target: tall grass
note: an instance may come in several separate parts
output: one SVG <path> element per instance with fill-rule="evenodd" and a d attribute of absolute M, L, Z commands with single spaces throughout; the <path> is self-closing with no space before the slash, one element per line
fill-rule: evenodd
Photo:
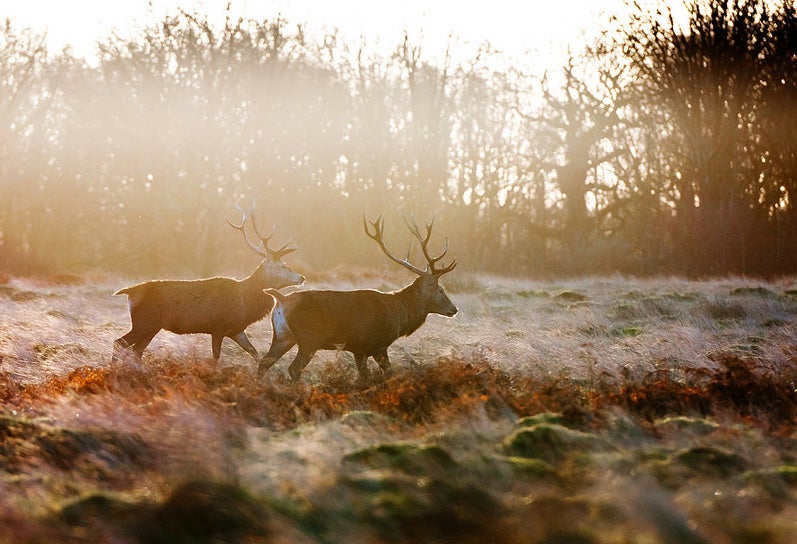
<path fill-rule="evenodd" d="M 306 542 L 555 542 L 788 542 L 797 536 L 797 333 L 797 299 L 793 280 L 765 283 L 734 279 L 694 282 L 679 279 L 639 280 L 596 278 L 553 283 L 480 276 L 448 287 L 460 311 L 453 320 L 432 316 L 422 328 L 390 349 L 396 372 L 382 381 L 358 388 L 352 359 L 342 352 L 317 353 L 300 385 L 287 380 L 285 360 L 256 381 L 253 360 L 234 344 L 225 345 L 221 365 L 212 363 L 208 337 L 159 334 L 141 363 L 110 365 L 111 343 L 129 324 L 124 300 L 110 295 L 120 282 L 64 284 L 9 278 L 0 288 L 0 541 L 35 542 L 50 540 L 146 542 L 277 541 Z M 251 340 L 262 351 L 269 344 L 268 323 L 252 325 Z M 343 279 L 344 287 L 369 284 L 371 277 Z M 387 281 L 388 289 L 402 284 L 398 278 Z"/>

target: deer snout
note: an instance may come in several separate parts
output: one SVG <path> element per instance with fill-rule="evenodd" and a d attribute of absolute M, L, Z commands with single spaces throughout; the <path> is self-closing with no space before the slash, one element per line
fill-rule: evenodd
<path fill-rule="evenodd" d="M 449 300 L 446 300 L 446 303 L 438 313 L 444 316 L 448 317 L 452 317 L 458 312 L 458 308 Z"/>

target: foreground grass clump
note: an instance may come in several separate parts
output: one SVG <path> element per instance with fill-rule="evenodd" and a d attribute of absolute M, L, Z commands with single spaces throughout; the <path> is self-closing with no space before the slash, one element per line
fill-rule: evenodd
<path fill-rule="evenodd" d="M 314 384 L 296 384 L 280 375 L 261 381 L 253 380 L 250 369 L 218 368 L 208 361 L 190 363 L 168 360 L 150 361 L 146 370 L 78 368 L 66 375 L 52 377 L 37 385 L 5 388 L 4 405 L 35 413 L 37 408 L 66 395 L 79 395 L 85 403 L 111 396 L 116 403 L 147 404 L 157 413 L 158 400 L 177 396 L 211 413 L 242 425 L 253 425 L 281 430 L 359 412 L 381 414 L 402 425 L 433 425 L 476 415 L 491 417 L 520 417 L 547 412 L 562 412 L 567 420 L 584 425 L 600 426 L 606 411 L 616 407 L 649 421 L 676 414 L 729 415 L 755 420 L 762 427 L 776 430 L 797 421 L 797 401 L 793 384 L 797 382 L 797 360 L 776 370 L 762 368 L 759 360 L 728 353 L 716 357 L 716 368 L 688 369 L 683 378 L 664 369 L 641 376 L 600 374 L 585 382 L 561 376 L 527 376 L 496 368 L 486 361 L 441 358 L 433 364 L 411 369 L 400 369 L 395 374 L 364 389 L 336 379 L 346 365 L 327 364 L 324 370 L 332 379 Z"/>
<path fill-rule="evenodd" d="M 1 299 L 0 352 L 0 541 L 19 542 L 533 542 L 746 542 L 785 543 L 797 540 L 797 342 L 797 301 L 780 285 L 752 286 L 718 283 L 577 282 L 561 285 L 522 285 L 481 277 L 458 286 L 460 313 L 454 320 L 434 320 L 393 348 L 394 373 L 365 387 L 356 387 L 353 363 L 342 353 L 319 354 L 303 384 L 291 383 L 280 364 L 258 381 L 248 356 L 228 346 L 223 367 L 196 355 L 206 351 L 201 337 L 164 336 L 141 364 L 109 365 L 110 342 L 126 324 L 117 323 L 110 288 L 12 283 Z M 254 329 L 252 340 L 260 346 L 267 334 Z"/>
<path fill-rule="evenodd" d="M 342 369 L 327 363 L 330 381 L 296 385 L 277 375 L 258 384 L 245 369 L 218 368 L 205 361 L 150 360 L 146 370 L 84 368 L 20 389 L 6 398 L 0 425 L 0 464 L 8 475 L 4 487 L 23 496 L 33 489 L 52 500 L 32 522 L 41 531 L 82 531 L 149 542 L 267 539 L 274 531 L 310 541 L 344 541 L 354 530 L 362 541 L 411 541 L 423 538 L 443 542 L 456 533 L 462 541 L 512 542 L 526 531 L 526 519 L 538 519 L 546 539 L 575 538 L 598 543 L 646 531 L 660 540 L 671 531 L 686 531 L 695 542 L 704 537 L 741 538 L 751 532 L 772 543 L 797 529 L 786 514 L 794 515 L 797 402 L 791 385 L 797 378 L 794 366 L 777 373 L 756 371 L 757 361 L 726 356 L 714 370 L 706 369 L 684 383 L 661 371 L 641 378 L 600 376 L 583 383 L 558 376 L 531 377 L 499 369 L 484 361 L 447 358 L 415 369 L 399 369 L 394 376 L 363 389 L 334 381 Z M 732 527 L 706 510 L 705 501 L 740 512 Z M 749 509 L 772 519 L 769 530 L 753 525 L 743 514 Z M 58 422 L 66 409 L 94 415 L 84 421 Z M 178 421 L 197 452 L 166 430 Z M 651 511 L 639 512 L 627 492 L 649 499 Z M 690 529 L 685 520 L 701 514 L 701 533 Z M 603 540 L 592 535 L 596 525 L 613 538 Z M 5 500 L 25 512 L 26 500 Z M 123 433 L 119 429 L 118 411 L 126 412 Z M 38 474 L 48 476 L 38 483 L 27 479 Z M 207 512 L 197 521 L 187 512 Z M 755 393 L 742 401 L 742 388 Z M 63 496 L 66 481 L 74 490 Z M 319 474 L 307 476 L 308 465 Z"/>

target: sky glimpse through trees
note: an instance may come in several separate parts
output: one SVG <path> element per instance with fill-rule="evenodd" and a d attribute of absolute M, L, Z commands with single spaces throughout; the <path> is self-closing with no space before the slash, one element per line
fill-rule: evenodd
<path fill-rule="evenodd" d="M 601 273 L 714 275 L 721 274 L 777 275 L 797 272 L 797 13 L 792 1 L 700 0 L 690 3 L 688 21 L 672 19 L 666 11 L 636 6 L 627 18 L 606 21 L 600 38 L 571 50 L 562 66 L 542 72 L 495 60 L 500 55 L 486 45 L 469 59 L 430 59 L 421 41 L 406 36 L 387 55 L 362 43 L 353 46 L 334 32 L 316 33 L 282 17 L 264 20 L 231 17 L 220 27 L 199 13 L 177 11 L 131 36 L 109 35 L 100 42 L 96 66 L 68 53 L 49 53 L 41 36 L 7 21 L 0 32 L 0 270 L 12 273 L 104 271 L 134 275 L 158 274 L 195 276 L 221 272 L 239 274 L 247 269 L 248 250 L 224 220 L 255 199 L 259 223 L 276 225 L 276 237 L 293 238 L 306 268 L 381 266 L 382 262 L 362 231 L 362 215 L 385 214 L 391 246 L 404 241 L 402 217 L 435 218 L 462 269 L 518 275 L 588 274 Z"/>

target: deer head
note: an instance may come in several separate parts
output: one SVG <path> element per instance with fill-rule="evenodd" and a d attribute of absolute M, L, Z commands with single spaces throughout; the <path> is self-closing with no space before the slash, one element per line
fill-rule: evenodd
<path fill-rule="evenodd" d="M 286 255 L 297 250 L 289 241 L 277 250 L 269 248 L 269 243 L 274 233 L 274 227 L 268 236 L 261 235 L 254 216 L 255 203 L 254 201 L 248 211 L 236 204 L 237 209 L 242 213 L 242 219 L 240 224 L 236 224 L 227 219 L 227 223 L 233 228 L 241 232 L 249 247 L 263 259 L 256 272 L 262 276 L 263 280 L 268 279 L 271 283 L 276 284 L 276 289 L 292 285 L 299 285 L 303 283 L 305 278 L 286 265 L 281 259 Z M 259 244 L 254 243 L 250 240 L 245 228 L 246 223 L 249 218 L 255 235 L 261 240 Z"/>
<path fill-rule="evenodd" d="M 437 263 L 443 259 L 448 249 L 448 239 L 445 240 L 445 246 L 441 253 L 434 258 L 430 253 L 428 247 L 432 232 L 434 221 L 425 225 L 426 233 L 422 235 L 414 219 L 411 223 L 405 222 L 412 235 L 419 241 L 422 253 L 427 263 L 426 269 L 424 270 L 415 266 L 409 262 L 411 245 L 405 259 L 400 259 L 391 254 L 384 244 L 384 221 L 381 215 L 374 222 L 363 217 L 364 228 L 367 236 L 375 241 L 386 256 L 408 270 L 419 276 L 414 283 L 419 289 L 428 313 L 434 313 L 450 317 L 457 313 L 457 308 L 448 297 L 443 288 L 439 283 L 439 278 L 454 269 L 457 263 L 453 261 L 447 266 L 438 267 Z M 373 231 L 369 228 L 369 224 Z"/>

